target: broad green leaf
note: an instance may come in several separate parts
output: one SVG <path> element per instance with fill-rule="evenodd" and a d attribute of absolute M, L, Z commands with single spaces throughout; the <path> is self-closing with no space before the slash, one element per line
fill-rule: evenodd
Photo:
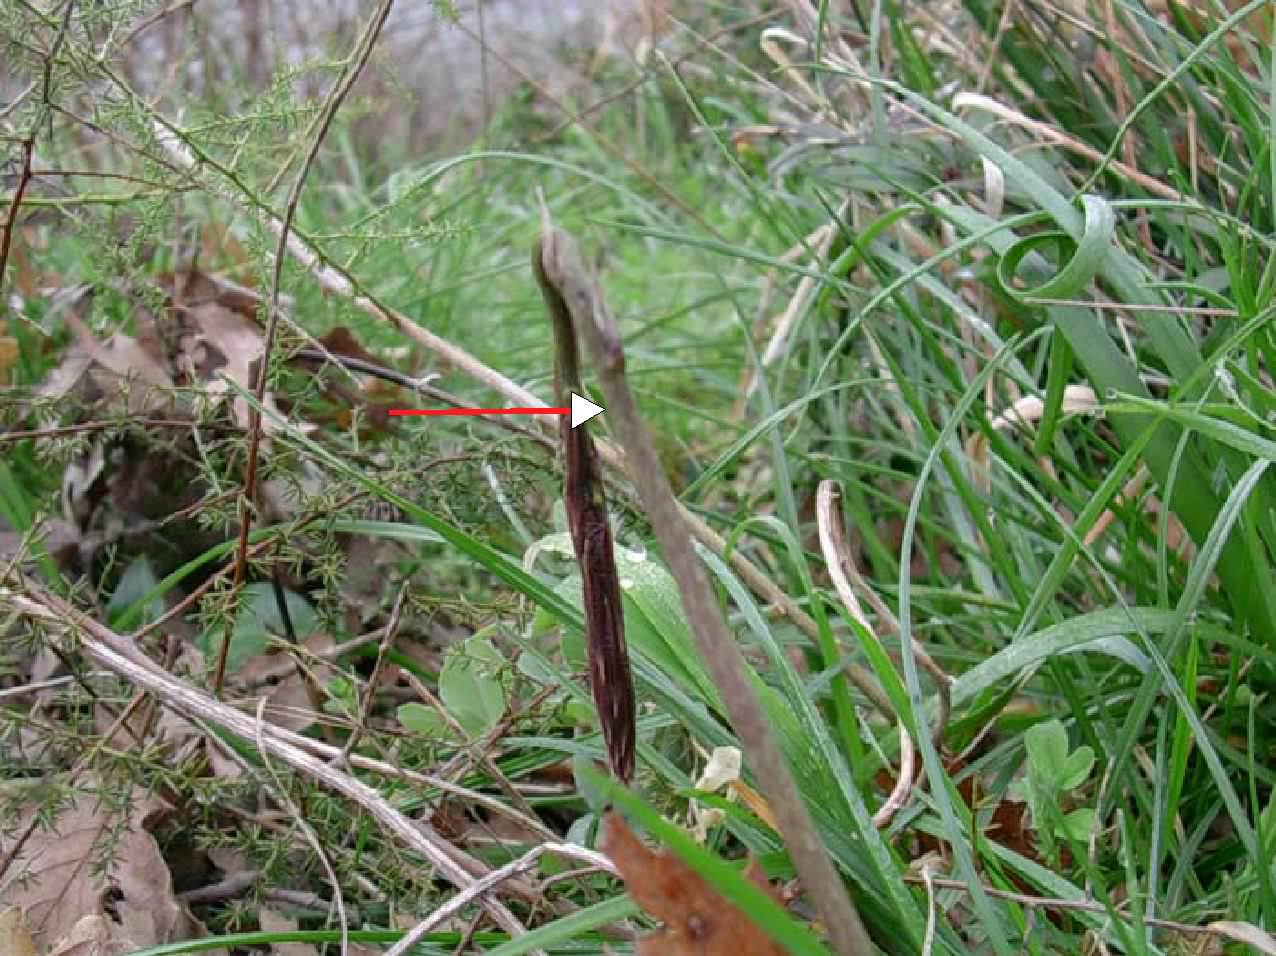
<path fill-rule="evenodd" d="M 232 633 L 231 644 L 227 657 L 227 670 L 232 673 L 253 657 L 265 652 L 274 640 L 285 635 L 286 630 L 273 587 L 269 582 L 252 582 L 242 588 L 239 610 Z M 300 595 L 285 588 L 284 594 L 290 620 L 298 638 L 303 638 L 315 629 L 318 619 L 313 607 Z M 210 658 L 218 653 L 224 631 L 222 625 L 214 623 L 201 637 L 201 648 Z M 136 604 L 126 606 L 132 609 Z"/>
<path fill-rule="evenodd" d="M 506 660 L 486 637 L 475 635 L 448 654 L 439 677 L 439 694 L 447 710 L 473 739 L 480 737 L 500 720 L 506 705 L 506 694 L 499 673 Z"/>
<path fill-rule="evenodd" d="M 160 617 L 166 609 L 162 595 L 152 593 L 158 580 L 150 560 L 144 555 L 139 555 L 130 562 L 121 577 L 107 605 L 106 611 L 108 622 L 113 628 L 118 626 L 118 621 L 131 606 L 147 597 L 151 598 L 142 605 L 142 622 L 147 623 Z"/>
<path fill-rule="evenodd" d="M 717 692 L 701 666 L 693 637 L 683 618 L 677 587 L 667 569 L 646 554 L 616 546 L 615 557 L 623 594 L 626 641 L 634 652 L 642 654 L 682 688 L 719 709 Z M 571 557 L 573 553 L 569 534 L 562 533 L 546 536 L 532 545 L 524 561 L 525 565 L 541 551 Z M 566 635 L 562 647 L 564 659 L 573 666 L 583 666 L 585 656 L 583 637 L 577 630 L 573 638 Z M 581 588 L 579 574 L 572 573 L 555 588 L 555 592 L 576 608 L 581 606 Z"/>
<path fill-rule="evenodd" d="M 1074 790 L 1083 784 L 1088 777 L 1094 764 L 1095 760 L 1093 749 L 1087 745 L 1082 745 L 1068 755 L 1065 761 L 1059 784 L 1060 789 L 1064 791 Z"/>
<path fill-rule="evenodd" d="M 438 713 L 431 708 L 423 704 L 415 702 L 409 702 L 399 706 L 396 712 L 396 716 L 403 727 L 412 733 L 428 737 L 437 737 L 442 735 L 446 728 L 446 724 Z"/>
<path fill-rule="evenodd" d="M 1063 834 L 1069 839 L 1076 842 L 1084 842 L 1088 839 L 1095 820 L 1095 811 L 1091 808 L 1082 808 L 1069 812 L 1063 819 Z"/>

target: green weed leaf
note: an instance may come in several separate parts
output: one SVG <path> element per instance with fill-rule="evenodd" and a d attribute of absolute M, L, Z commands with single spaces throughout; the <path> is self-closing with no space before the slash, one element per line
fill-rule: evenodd
<path fill-rule="evenodd" d="M 504 713 L 506 702 L 506 692 L 498 673 L 505 663 L 503 656 L 486 637 L 474 636 L 465 641 L 459 649 L 448 655 L 439 678 L 439 694 L 448 711 L 473 739 L 479 737 L 494 726 Z"/>

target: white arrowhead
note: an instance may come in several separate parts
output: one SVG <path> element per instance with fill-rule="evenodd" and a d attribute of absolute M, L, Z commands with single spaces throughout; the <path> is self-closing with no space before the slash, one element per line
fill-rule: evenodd
<path fill-rule="evenodd" d="M 575 428 L 604 412 L 604 408 L 575 393 L 571 393 L 571 428 Z"/>

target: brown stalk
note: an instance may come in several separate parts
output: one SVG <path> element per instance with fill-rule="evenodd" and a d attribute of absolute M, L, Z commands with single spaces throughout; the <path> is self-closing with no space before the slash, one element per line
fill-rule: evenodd
<path fill-rule="evenodd" d="M 624 632 L 622 599 L 598 453 L 584 423 L 574 429 L 565 415 L 560 421 L 560 440 L 565 460 L 564 502 L 575 554 L 581 575 L 591 689 L 599 715 L 612 773 L 625 784 L 632 780 L 635 762 L 636 730 L 636 703 Z M 555 340 L 555 393 L 558 406 L 568 405 L 571 392 L 583 393 L 577 339 L 569 308 L 556 285 L 547 274 L 542 254 L 543 236 L 533 249 L 533 271 L 546 304 Z"/>
<path fill-rule="evenodd" d="M 53 65 L 65 41 L 70 25 L 74 5 L 72 0 L 66 0 L 58 30 L 47 51 L 43 53 L 44 60 L 41 84 L 41 104 L 26 136 L 19 140 L 22 154 L 22 165 L 0 237 L 0 282 L 2 282 L 8 264 L 18 217 L 24 194 L 33 178 L 32 169 L 37 132 L 45 121 L 51 108 Z"/>
<path fill-rule="evenodd" d="M 639 414 L 625 376 L 623 348 L 617 327 L 593 277 L 584 269 L 572 237 L 554 227 L 543 208 L 543 227 L 534 262 L 556 325 L 570 324 L 587 345 L 635 485 L 681 595 L 683 609 L 700 653 L 721 696 L 728 715 L 773 812 L 802 884 L 812 897 L 835 951 L 843 956 L 867 956 L 875 951 L 842 879 L 827 854 L 746 672 L 742 655 L 725 622 L 715 594 L 697 554 L 683 512 L 673 494 L 651 438 Z"/>

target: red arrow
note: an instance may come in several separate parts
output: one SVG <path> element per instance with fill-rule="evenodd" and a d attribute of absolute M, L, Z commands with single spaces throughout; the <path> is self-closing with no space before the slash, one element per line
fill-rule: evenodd
<path fill-rule="evenodd" d="M 571 416 L 571 427 L 574 428 L 604 411 L 603 408 L 583 397 L 572 392 L 571 397 L 571 407 L 523 407 L 501 408 L 449 408 L 427 409 L 389 409 L 388 414 L 392 416 L 473 416 L 496 415 L 548 415 Z"/>
<path fill-rule="evenodd" d="M 572 409 L 564 407 L 543 407 L 471 408 L 405 409 L 389 409 L 388 414 L 392 416 L 474 416 L 497 415 L 569 415 Z"/>

